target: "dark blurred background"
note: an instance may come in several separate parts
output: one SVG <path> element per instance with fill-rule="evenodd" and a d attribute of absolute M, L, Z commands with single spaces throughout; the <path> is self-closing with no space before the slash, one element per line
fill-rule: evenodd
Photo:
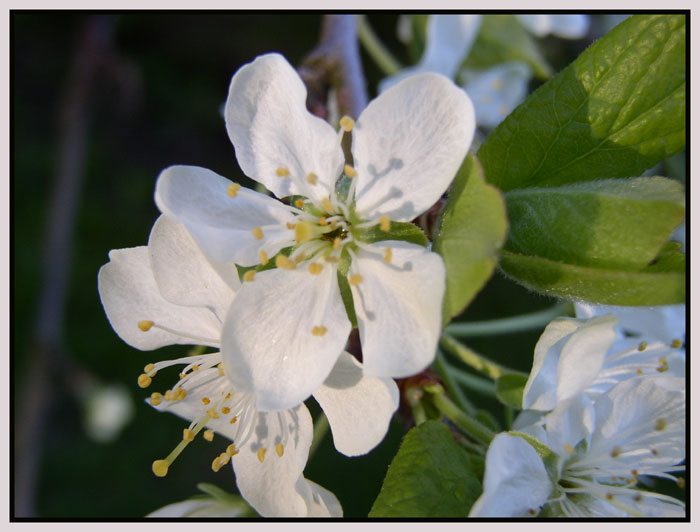
<path fill-rule="evenodd" d="M 111 249 L 144 245 L 158 213 L 153 200 L 154 181 L 162 169 L 173 164 L 199 165 L 250 186 L 238 168 L 220 113 L 233 72 L 260 54 L 277 50 L 296 66 L 319 42 L 322 14 L 154 13 L 94 14 L 75 12 L 13 12 L 11 16 L 12 150 L 12 322 L 14 515 L 47 518 L 138 518 L 162 506 L 197 494 L 196 483 L 211 482 L 230 492 L 237 491 L 230 466 L 214 474 L 209 464 L 221 449 L 199 439 L 189 446 L 163 479 L 151 474 L 151 461 L 166 456 L 181 439 L 183 422 L 174 416 L 160 415 L 143 402 L 149 394 L 135 383 L 145 363 L 180 356 L 184 348 L 165 348 L 157 353 L 142 353 L 128 346 L 110 328 L 97 293 L 97 273 Z M 347 517 L 366 517 L 406 429 L 402 420 L 395 420 L 385 441 L 368 456 L 350 459 L 335 452 L 329 433 L 306 467 L 306 476 L 337 494 Z M 497 318 L 550 307 L 553 301 L 530 294 L 497 274 L 465 313 L 464 321 Z M 516 368 L 529 371 L 533 348 L 541 331 L 468 341 L 470 346 Z M 405 48 L 396 38 L 397 14 L 371 15 L 368 22 L 401 62 L 409 63 Z M 584 44 L 558 41 L 548 58 L 559 69 L 575 58 Z M 371 98 L 381 73 L 363 51 L 362 58 Z M 125 420 L 115 428 L 108 421 Z"/>

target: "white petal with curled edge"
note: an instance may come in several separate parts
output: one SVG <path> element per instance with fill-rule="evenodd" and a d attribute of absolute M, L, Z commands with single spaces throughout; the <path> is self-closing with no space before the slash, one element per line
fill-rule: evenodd
<path fill-rule="evenodd" d="M 185 307 L 168 302 L 159 292 L 151 267 L 148 248 L 144 246 L 126 249 L 112 250 L 109 255 L 110 261 L 101 268 L 98 275 L 98 286 L 101 300 L 107 316 L 114 330 L 126 343 L 140 350 L 150 350 L 167 345 L 176 344 L 195 344 L 217 346 L 219 342 L 221 326 L 214 313 L 205 308 Z M 145 332 L 137 326 L 142 321 L 151 321 L 178 332 L 173 334 L 153 326 Z"/>
<path fill-rule="evenodd" d="M 481 15 L 431 15 L 428 20 L 426 35 L 426 44 L 424 53 L 418 65 L 401 70 L 398 74 L 384 79 L 380 84 L 380 91 L 383 92 L 400 81 L 412 75 L 424 72 L 434 72 L 453 78 L 459 66 L 465 58 L 477 35 L 481 24 Z"/>
<path fill-rule="evenodd" d="M 184 226 L 172 218 L 162 214 L 156 221 L 151 232 L 148 246 L 153 274 L 161 294 L 167 300 L 178 305 L 211 308 L 222 321 L 240 283 L 235 264 L 219 264 L 219 270 L 215 269 L 211 263 L 202 252 Z"/>
<path fill-rule="evenodd" d="M 305 467 L 313 434 L 312 419 L 307 409 L 303 404 L 293 409 L 297 424 L 285 446 L 281 457 L 276 453 L 274 448 L 268 448 L 261 463 L 258 457 L 258 451 L 261 446 L 259 439 L 265 436 L 269 428 L 263 423 L 259 424 L 254 435 L 239 451 L 232 459 L 238 489 L 247 502 L 263 517 L 305 517 L 308 511 L 305 499 L 296 489 L 296 485 Z M 264 421 L 265 416 L 274 416 L 274 413 L 259 414 Z"/>
<path fill-rule="evenodd" d="M 307 91 L 298 74 L 280 54 L 268 54 L 257 58 L 237 71 L 231 82 L 225 110 L 226 126 L 230 139 L 234 146 L 239 164 L 245 174 L 263 184 L 279 198 L 295 194 L 299 194 L 319 200 L 328 197 L 344 165 L 344 158 L 338 136 L 329 124 L 308 112 L 306 105 Z M 306 176 L 313 172 L 319 179 L 315 186 L 308 186 Z M 281 177 L 276 173 L 279 167 L 289 171 L 291 176 Z"/>
<path fill-rule="evenodd" d="M 353 131 L 352 151 L 357 172 L 356 206 L 358 215 L 364 219 L 375 219 L 385 214 L 395 221 L 409 221 L 425 211 L 437 201 L 452 181 L 470 147 L 476 126 L 473 106 L 465 92 L 444 76 L 426 72 L 404 80 L 389 89 L 370 103 L 360 116 Z"/>
<path fill-rule="evenodd" d="M 312 481 L 309 480 L 302 476 L 297 482 L 297 490 L 305 499 L 307 506 L 307 513 L 306 517 L 342 517 L 343 513 L 342 508 L 338 500 L 333 493 Z"/>
<path fill-rule="evenodd" d="M 542 460 L 533 447 L 520 437 L 502 433 L 493 439 L 486 454 L 485 468 L 482 494 L 470 510 L 469 517 L 515 517 L 526 516 L 530 510 L 536 510 L 546 502 L 553 487 Z"/>
<path fill-rule="evenodd" d="M 156 184 L 155 198 L 158 209 L 185 225 L 206 255 L 219 262 L 232 262 L 245 266 L 251 266 L 259 263 L 259 250 L 263 250 L 271 257 L 284 247 L 291 245 L 294 240 L 294 232 L 286 227 L 285 223 L 294 221 L 295 217 L 289 208 L 275 199 L 245 188 L 238 189 L 234 198 L 227 193 L 232 182 L 207 169 L 189 166 L 172 166 L 161 172 Z M 252 233 L 257 226 L 263 230 L 263 238 L 259 240 Z"/>
<path fill-rule="evenodd" d="M 295 270 L 276 269 L 259 272 L 253 282 L 243 284 L 228 313 L 222 335 L 222 354 L 225 371 L 238 389 L 256 394 L 258 410 L 277 410 L 291 407 L 305 400 L 324 382 L 342 352 L 351 328 L 339 291 L 335 267 L 326 264 L 318 275 L 312 275 L 305 266 Z M 325 328 L 325 334 L 312 334 L 316 326 Z"/>
<path fill-rule="evenodd" d="M 374 376 L 400 378 L 410 376 L 424 369 L 433 361 L 441 329 L 442 302 L 445 289 L 445 268 L 441 256 L 420 246 L 400 241 L 382 241 L 365 246 L 358 250 L 356 259 L 351 262 L 350 274 L 362 276 L 362 283 L 351 287 L 362 344 L 364 374 Z M 387 264 L 383 259 L 386 247 L 391 249 L 391 263 Z"/>
<path fill-rule="evenodd" d="M 356 456 L 365 454 L 381 442 L 386 434 L 392 417 L 398 406 L 399 396 L 398 387 L 392 379 L 363 376 L 362 365 L 350 353 L 344 352 L 339 358 L 329 376 L 323 384 L 313 395 L 321 406 L 329 421 L 336 449 L 347 456 Z"/>

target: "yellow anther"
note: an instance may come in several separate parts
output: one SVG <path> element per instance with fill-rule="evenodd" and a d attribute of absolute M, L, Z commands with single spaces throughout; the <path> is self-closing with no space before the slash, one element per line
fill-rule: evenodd
<path fill-rule="evenodd" d="M 194 365 L 192 369 L 192 371 L 198 371 L 199 367 L 199 365 Z"/>
<path fill-rule="evenodd" d="M 355 286 L 360 284 L 363 280 L 362 276 L 359 274 L 352 274 L 349 279 L 349 283 L 351 286 Z"/>
<path fill-rule="evenodd" d="M 150 373 L 155 368 L 154 364 L 150 363 L 144 367 L 144 372 L 146 373 Z"/>
<path fill-rule="evenodd" d="M 638 470 L 636 469 L 632 469 L 631 472 L 632 476 L 636 478 L 638 475 Z"/>
<path fill-rule="evenodd" d="M 318 177 L 315 173 L 311 172 L 306 176 L 306 180 L 309 184 L 313 185 L 316 185 L 318 178 Z"/>
<path fill-rule="evenodd" d="M 682 489 L 685 488 L 685 478 L 681 477 L 679 477 L 676 481 L 677 486 Z"/>
<path fill-rule="evenodd" d="M 138 328 L 144 332 L 147 332 L 154 324 L 154 322 L 149 320 L 143 320 L 138 322 Z"/>
<path fill-rule="evenodd" d="M 229 407 L 222 407 L 221 409 L 221 413 L 225 415 L 231 412 Z"/>
<path fill-rule="evenodd" d="M 563 446 L 566 452 L 572 455 L 575 453 L 575 449 L 568 443 L 565 443 L 564 446 Z"/>
<path fill-rule="evenodd" d="M 642 375 L 643 374 L 643 370 L 641 369 L 637 369 L 636 372 L 638 375 Z"/>
<path fill-rule="evenodd" d="M 281 178 L 283 178 L 288 177 L 290 173 L 288 169 L 284 167 L 278 167 L 276 170 L 276 174 Z"/>
<path fill-rule="evenodd" d="M 237 183 L 232 183 L 227 189 L 226 194 L 232 198 L 234 198 L 237 196 L 238 192 L 241 188 L 241 185 Z"/>
<path fill-rule="evenodd" d="M 296 265 L 294 261 L 283 255 L 278 255 L 276 258 L 275 263 L 277 267 L 288 270 L 292 270 L 296 269 Z"/>
<path fill-rule="evenodd" d="M 534 516 L 538 513 L 537 512 L 535 509 L 529 509 L 528 512 L 529 515 Z"/>
<path fill-rule="evenodd" d="M 269 262 L 269 258 L 267 254 L 264 250 L 260 250 L 259 253 L 259 258 L 261 265 L 265 265 Z"/>
<path fill-rule="evenodd" d="M 379 218 L 379 224 L 380 230 L 386 232 L 390 231 L 391 226 L 391 222 L 389 217 L 388 215 L 384 215 Z"/>
<path fill-rule="evenodd" d="M 635 502 L 641 502 L 643 500 L 643 496 L 640 494 L 635 494 L 635 496 L 633 498 Z"/>
<path fill-rule="evenodd" d="M 263 447 L 257 451 L 257 457 L 260 463 L 263 463 L 267 449 Z"/>
<path fill-rule="evenodd" d="M 282 457 L 284 453 L 284 447 L 282 443 L 278 443 L 275 448 L 276 452 L 279 457 Z"/>
<path fill-rule="evenodd" d="M 656 368 L 657 372 L 664 372 L 669 370 L 669 366 L 666 357 L 661 357 L 659 360 L 660 365 Z"/>
<path fill-rule="evenodd" d="M 234 444 L 232 443 L 226 448 L 226 452 L 230 457 L 234 456 L 239 453 L 239 452 L 238 448 L 237 450 Z"/>
<path fill-rule="evenodd" d="M 390 248 L 385 248 L 384 253 L 383 259 L 385 263 L 390 264 L 392 259 L 392 249 Z"/>
<path fill-rule="evenodd" d="M 613 458 L 617 458 L 622 452 L 622 448 L 619 446 L 615 446 L 612 450 L 610 454 L 611 457 Z"/>
<path fill-rule="evenodd" d="M 301 209 L 304 205 L 304 201 L 302 199 L 298 199 L 294 202 L 296 207 Z"/>
<path fill-rule="evenodd" d="M 217 419 L 220 417 L 217 411 L 213 409 L 209 409 L 208 408 L 207 413 L 212 419 Z"/>
<path fill-rule="evenodd" d="M 252 229 L 252 233 L 254 237 L 258 240 L 262 240 L 264 235 L 262 230 L 261 227 L 257 226 Z"/>
<path fill-rule="evenodd" d="M 614 499 L 614 495 L 611 493 L 606 493 L 605 497 L 606 497 L 607 500 L 612 500 Z"/>
<path fill-rule="evenodd" d="M 656 422 L 654 429 L 657 431 L 661 431 L 664 430 L 667 424 L 666 420 L 663 418 L 659 418 Z"/>
<path fill-rule="evenodd" d="M 498 79 L 497 79 L 493 81 L 492 86 L 493 90 L 498 91 L 500 91 L 503 87 L 504 86 L 502 80 Z"/>
<path fill-rule="evenodd" d="M 344 129 L 346 132 L 350 132 L 353 128 L 355 124 L 355 121 L 350 117 L 346 115 L 340 119 L 339 123 L 340 127 Z"/>
<path fill-rule="evenodd" d="M 193 441 L 195 436 L 195 433 L 191 430 L 187 428 L 186 427 L 183 431 L 183 440 L 188 441 Z"/>
<path fill-rule="evenodd" d="M 332 245 L 333 249 L 337 250 L 340 249 L 342 242 L 342 241 L 341 237 L 335 237 Z"/>
<path fill-rule="evenodd" d="M 230 423 L 231 424 L 235 424 L 237 421 L 237 417 L 235 416 L 231 418 Z"/>
<path fill-rule="evenodd" d="M 335 210 L 329 198 L 324 198 L 321 203 L 326 212 L 331 213 Z"/>
<path fill-rule="evenodd" d="M 155 460 L 152 465 L 152 470 L 155 475 L 159 477 L 165 477 L 168 471 L 169 465 L 168 461 L 164 460 Z"/>
<path fill-rule="evenodd" d="M 319 220 L 319 225 L 323 226 L 327 226 L 329 223 L 326 217 L 321 217 Z"/>
<path fill-rule="evenodd" d="M 682 340 L 678 339 L 673 339 L 671 343 L 671 347 L 675 349 L 681 348 L 683 344 Z"/>
<path fill-rule="evenodd" d="M 647 341 L 643 341 L 638 345 L 638 349 L 640 352 L 646 350 L 648 346 L 648 342 Z"/>
<path fill-rule="evenodd" d="M 323 336 L 327 333 L 327 328 L 324 326 L 314 326 L 312 329 L 312 334 L 315 336 Z"/>
<path fill-rule="evenodd" d="M 147 388 L 152 382 L 152 381 L 151 377 L 150 377 L 144 373 L 145 374 L 141 374 L 138 378 L 138 383 L 139 387 L 143 388 Z"/>
<path fill-rule="evenodd" d="M 220 454 L 219 456 L 220 462 L 222 466 L 227 464 L 230 460 L 230 456 L 226 453 L 225 452 Z"/>
<path fill-rule="evenodd" d="M 657 449 L 652 449 L 650 450 L 651 452 L 654 456 L 658 456 L 659 452 Z"/>
<path fill-rule="evenodd" d="M 204 439 L 210 442 L 213 441 L 214 436 L 214 432 L 210 429 L 207 429 L 203 434 Z"/>
<path fill-rule="evenodd" d="M 221 468 L 222 467 L 221 460 L 220 456 L 218 456 L 213 460 L 211 468 L 212 467 L 213 472 L 218 472 Z"/>
<path fill-rule="evenodd" d="M 255 276 L 256 272 L 255 270 L 249 270 L 244 273 L 243 277 L 243 281 L 246 282 L 250 282 L 254 281 Z"/>
<path fill-rule="evenodd" d="M 295 223 L 286 222 L 286 227 L 291 230 L 295 229 L 296 225 Z"/>
<path fill-rule="evenodd" d="M 223 366 L 223 364 L 221 363 L 217 365 L 218 372 L 220 376 L 224 376 L 225 374 Z"/>
<path fill-rule="evenodd" d="M 169 389 L 165 391 L 164 397 L 166 401 L 174 401 L 176 398 L 176 394 L 171 390 Z"/>
<path fill-rule="evenodd" d="M 337 220 L 332 220 L 330 223 L 330 228 L 335 230 L 338 224 Z"/>
<path fill-rule="evenodd" d="M 306 254 L 302 252 L 297 255 L 296 258 L 294 258 L 293 262 L 297 265 L 304 261 L 306 258 Z"/>
<path fill-rule="evenodd" d="M 340 259 L 338 257 L 330 255 L 329 255 L 325 257 L 325 261 L 331 263 L 339 263 Z"/>
<path fill-rule="evenodd" d="M 187 395 L 187 391 L 185 389 L 181 388 L 177 388 L 174 392 L 176 395 L 176 399 L 180 401 L 184 400 L 185 399 Z"/>
<path fill-rule="evenodd" d="M 162 402 L 163 398 L 162 394 L 157 392 L 153 392 L 151 395 L 150 400 L 150 404 L 154 406 L 158 406 Z"/>
<path fill-rule="evenodd" d="M 225 399 L 229 399 L 231 397 L 231 393 L 229 391 L 225 397 Z"/>
<path fill-rule="evenodd" d="M 309 266 L 309 271 L 312 275 L 316 275 L 320 274 L 324 266 L 320 263 L 310 263 Z"/>
<path fill-rule="evenodd" d="M 310 223 L 306 222 L 298 222 L 295 227 L 295 240 L 297 244 L 300 244 L 310 240 L 314 233 L 313 227 Z"/>
<path fill-rule="evenodd" d="M 356 177 L 357 173 L 355 169 L 350 165 L 346 164 L 344 167 L 344 172 L 347 176 L 347 177 L 352 179 L 352 178 Z"/>
<path fill-rule="evenodd" d="M 210 404 L 210 399 L 206 397 L 203 397 L 201 400 L 204 405 L 206 405 Z"/>

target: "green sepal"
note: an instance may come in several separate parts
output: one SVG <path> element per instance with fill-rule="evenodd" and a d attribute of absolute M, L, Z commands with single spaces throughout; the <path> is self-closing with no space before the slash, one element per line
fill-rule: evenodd
<path fill-rule="evenodd" d="M 510 373 L 501 376 L 495 381 L 496 389 L 496 396 L 505 405 L 518 409 L 522 409 L 522 401 L 524 390 L 528 377 L 522 374 Z"/>
<path fill-rule="evenodd" d="M 358 327 L 356 314 L 354 308 L 354 300 L 347 276 L 351 262 L 351 258 L 347 250 L 345 248 L 341 255 L 340 261 L 338 265 L 337 276 L 338 283 L 341 296 L 348 318 L 350 321 L 353 328 Z"/>
<path fill-rule="evenodd" d="M 404 241 L 426 247 L 429 243 L 427 238 L 421 229 L 413 223 L 391 221 L 389 231 L 382 231 L 378 225 L 376 225 L 361 229 L 353 228 L 352 233 L 355 238 L 364 243 L 372 243 L 389 240 Z"/>
<path fill-rule="evenodd" d="M 464 450 L 455 441 L 449 429 L 440 422 L 428 420 L 407 433 L 397 454 L 392 461 L 380 492 L 369 514 L 370 518 L 383 517 L 467 517 L 471 507 L 481 493 L 481 483 L 473 470 L 472 461 Z"/>
<path fill-rule="evenodd" d="M 492 275 L 498 261 L 498 252 L 505 239 L 508 225 L 504 200 L 499 190 L 485 182 L 480 164 L 474 155 L 469 154 L 465 159 L 453 182 L 447 201 L 440 218 L 438 235 L 432 249 L 441 255 L 445 263 L 446 273 L 446 289 L 443 305 L 443 325 L 462 312 Z"/>

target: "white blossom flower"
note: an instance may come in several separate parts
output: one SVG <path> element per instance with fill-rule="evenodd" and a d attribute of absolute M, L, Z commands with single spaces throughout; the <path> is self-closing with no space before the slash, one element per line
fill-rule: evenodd
<path fill-rule="evenodd" d="M 122 384 L 111 384 L 107 385 L 96 384 L 87 394 L 84 400 L 84 425 L 87 435 L 95 441 L 106 443 L 116 440 L 122 430 L 133 418 L 134 408 L 128 391 Z"/>
<path fill-rule="evenodd" d="M 536 442 L 516 433 L 501 433 L 494 438 L 486 455 L 483 492 L 470 511 L 471 517 L 513 517 L 542 514 L 548 516 L 585 517 L 683 517 L 685 512 L 683 503 L 671 497 L 643 489 L 643 476 L 652 476 L 677 480 L 670 473 L 684 470 L 681 464 L 685 457 L 685 396 L 683 379 L 668 377 L 636 377 L 619 383 L 594 400 L 595 426 L 590 438 L 582 438 L 566 424 L 547 424 Z M 557 450 L 561 442 L 566 442 L 561 450 Z"/>
<path fill-rule="evenodd" d="M 477 123 L 483 127 L 494 128 L 527 96 L 529 80 L 532 76 L 532 70 L 528 64 L 522 61 L 511 61 L 483 69 L 459 69 L 467 56 L 478 34 L 482 19 L 481 15 L 431 15 L 427 22 L 425 52 L 418 63 L 382 80 L 379 85 L 380 91 L 384 91 L 401 80 L 420 72 L 435 72 L 454 79 L 459 74 L 460 83 L 473 102 Z"/>
<path fill-rule="evenodd" d="M 153 470 L 157 476 L 165 476 L 169 466 L 202 429 L 206 440 L 212 441 L 215 432 L 232 441 L 212 462 L 215 471 L 232 461 L 240 494 L 263 516 L 339 516 L 343 512 L 333 494 L 302 476 L 312 438 L 312 420 L 306 406 L 301 404 L 274 412 L 258 412 L 253 395 L 237 388 L 230 377 L 228 360 L 231 356 L 225 350 L 148 364 L 138 380 L 140 387 L 148 387 L 158 371 L 174 365 L 185 365 L 178 382 L 164 393 L 154 392 L 148 402 L 158 410 L 172 412 L 192 422 L 183 432 L 183 439 L 166 459 L 154 461 Z M 222 323 L 240 284 L 235 266 L 207 259 L 183 226 L 166 216 L 161 216 L 154 225 L 148 246 L 110 251 L 110 260 L 99 272 L 99 291 L 108 319 L 119 336 L 134 348 L 149 350 L 172 344 L 195 344 L 221 349 Z M 326 380 L 313 391 L 329 420 L 336 448 L 347 456 L 366 453 L 383 439 L 392 415 L 398 405 L 398 391 L 395 383 L 389 379 L 363 377 L 361 366 L 350 354 L 341 353 Z"/>
<path fill-rule="evenodd" d="M 239 186 L 204 168 L 177 166 L 162 171 L 156 186 L 156 203 L 162 211 L 184 224 L 207 255 L 218 261 L 248 266 L 275 261 L 276 269 L 247 273 L 223 327 L 224 366 L 236 389 L 256 394 L 256 407 L 263 411 L 287 408 L 304 400 L 324 382 L 342 350 L 351 329 L 338 282 L 349 284 L 361 338 L 364 374 L 381 377 L 405 377 L 421 371 L 432 361 L 440 332 L 445 273 L 442 257 L 419 245 L 397 240 L 367 241 L 363 235 L 370 229 L 380 235 L 396 227 L 395 222 L 409 222 L 434 204 L 448 187 L 467 153 L 475 128 L 473 109 L 468 97 L 449 80 L 434 74 L 424 74 L 405 80 L 370 103 L 356 122 L 344 116 L 340 133 L 305 109 L 306 89 L 296 72 L 280 54 L 263 55 L 239 70 L 232 79 L 226 107 L 226 127 L 244 174 L 268 187 L 278 198 L 297 197 L 292 206 Z M 340 142 L 343 133 L 352 134 L 352 166 L 346 163 Z M 290 255 L 279 251 L 294 248 Z"/>
<path fill-rule="evenodd" d="M 590 24 L 590 19 L 588 15 L 576 14 L 517 14 L 517 18 L 525 27 L 538 37 L 542 37 L 551 34 L 561 38 L 572 39 L 579 39 L 584 37 L 588 31 Z"/>

